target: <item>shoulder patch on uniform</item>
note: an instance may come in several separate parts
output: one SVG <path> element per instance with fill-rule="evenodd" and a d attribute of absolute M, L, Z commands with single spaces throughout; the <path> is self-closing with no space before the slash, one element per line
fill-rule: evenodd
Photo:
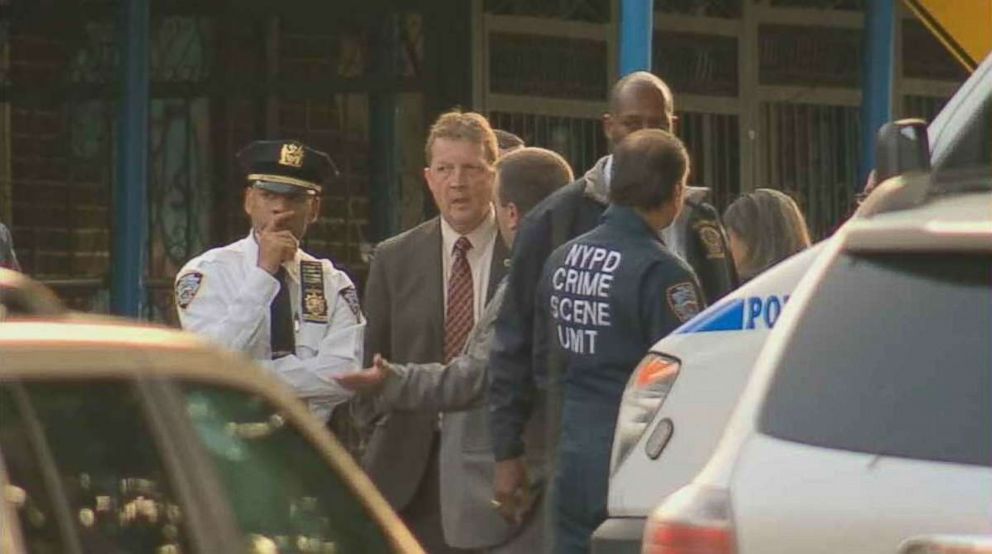
<path fill-rule="evenodd" d="M 666 296 L 669 306 L 682 323 L 687 321 L 699 313 L 700 309 L 699 301 L 696 292 L 695 286 L 689 282 L 681 282 L 668 288 L 666 292 Z"/>
<path fill-rule="evenodd" d="M 355 287 L 350 286 L 340 290 L 339 292 L 340 296 L 344 299 L 355 316 L 358 322 L 361 323 L 363 319 L 358 295 Z"/>
<path fill-rule="evenodd" d="M 175 289 L 175 297 L 177 305 L 183 310 L 192 302 L 201 286 L 204 279 L 204 274 L 197 271 L 191 271 L 181 276 L 176 280 Z"/>
<path fill-rule="evenodd" d="M 720 232 L 714 223 L 707 221 L 697 224 L 695 227 L 706 251 L 707 258 L 725 258 L 725 250 L 722 237 Z"/>

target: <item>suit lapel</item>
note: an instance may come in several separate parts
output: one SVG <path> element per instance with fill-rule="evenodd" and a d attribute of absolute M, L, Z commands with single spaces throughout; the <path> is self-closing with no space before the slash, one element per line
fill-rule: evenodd
<path fill-rule="evenodd" d="M 440 227 L 440 218 L 435 218 L 425 234 L 423 247 L 416 249 L 416 254 L 423 264 L 421 269 L 424 280 L 428 285 L 423 298 L 423 306 L 428 316 L 430 330 L 434 332 L 437 339 L 431 342 L 436 343 L 437 350 L 435 359 L 440 360 L 443 356 L 444 332 L 444 288 L 442 264 L 442 251 L 443 245 Z"/>

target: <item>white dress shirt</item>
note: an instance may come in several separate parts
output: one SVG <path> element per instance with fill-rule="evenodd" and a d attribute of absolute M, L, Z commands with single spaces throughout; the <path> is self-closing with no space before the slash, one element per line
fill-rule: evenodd
<path fill-rule="evenodd" d="M 604 165 L 603 177 L 604 181 L 608 191 L 611 182 L 612 176 L 612 169 L 613 161 L 612 154 L 606 156 L 608 157 Z"/>
<path fill-rule="evenodd" d="M 448 287 L 454 256 L 454 246 L 459 237 L 466 236 L 473 247 L 465 254 L 471 270 L 473 283 L 473 309 L 474 321 L 478 321 L 485 307 L 494 246 L 498 236 L 498 232 L 494 211 L 492 206 L 486 218 L 477 228 L 465 235 L 461 235 L 448 224 L 442 216 L 441 221 L 443 278 L 444 290 L 445 313 L 447 313 L 447 299 Z"/>

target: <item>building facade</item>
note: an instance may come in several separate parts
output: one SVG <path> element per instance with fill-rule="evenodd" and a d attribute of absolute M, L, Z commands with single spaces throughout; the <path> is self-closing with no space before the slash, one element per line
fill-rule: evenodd
<path fill-rule="evenodd" d="M 296 138 L 332 154 L 342 175 L 326 189 L 322 215 L 303 245 L 308 251 L 331 258 L 363 283 L 372 244 L 434 213 L 422 181 L 423 141 L 430 120 L 455 105 L 485 112 L 496 125 L 563 154 L 580 173 L 607 149 L 599 121 L 610 84 L 617 76 L 619 0 L 377 0 L 324 2 L 311 0 L 150 0 L 150 110 L 148 152 L 148 226 L 145 317 L 174 323 L 170 282 L 182 262 L 208 248 L 234 240 L 247 232 L 234 153 L 248 141 L 264 138 Z M 677 96 L 678 130 L 693 156 L 692 183 L 711 187 L 721 208 L 740 192 L 767 186 L 787 191 L 800 202 L 817 237 L 825 236 L 851 211 L 860 149 L 861 68 L 864 0 L 655 0 L 654 70 L 671 84 Z M 119 80 L 118 2 L 110 0 L 0 1 L 0 220 L 11 227 L 24 271 L 50 283 L 77 308 L 106 311 L 112 253 L 113 215 L 112 202 Z M 894 116 L 931 118 L 967 74 L 901 5 L 896 20 Z"/>

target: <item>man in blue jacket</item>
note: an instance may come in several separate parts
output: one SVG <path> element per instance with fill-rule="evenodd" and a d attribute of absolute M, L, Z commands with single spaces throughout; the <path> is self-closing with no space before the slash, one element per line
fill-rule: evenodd
<path fill-rule="evenodd" d="M 523 460 L 523 431 L 536 400 L 535 373 L 549 362 L 538 354 L 546 348 L 534 335 L 534 294 L 545 260 L 556 247 L 596 226 L 608 203 L 614 155 L 601 158 L 583 177 L 554 193 L 533 209 L 523 221 L 513 250 L 505 301 L 495 325 L 495 338 L 490 360 L 490 421 L 497 463 L 494 474 L 494 498 L 502 504 L 511 503 L 528 481 Z M 662 233 L 669 248 L 684 258 L 693 267 L 703 284 L 706 299 L 711 303 L 737 286 L 732 262 L 727 254 L 726 239 L 715 210 L 709 205 L 693 199 L 706 189 L 688 189 L 683 215 Z M 608 113 L 603 116 L 604 131 L 611 145 L 616 145 L 632 132 L 642 129 L 672 130 L 674 123 L 674 100 L 669 87 L 655 75 L 645 72 L 635 72 L 619 80 L 611 90 Z M 548 413 L 553 428 L 556 415 L 556 406 L 551 406 Z"/>
<path fill-rule="evenodd" d="M 699 312 L 704 302 L 694 271 L 665 247 L 658 234 L 673 222 L 682 209 L 689 158 L 680 140 L 664 130 L 640 130 L 626 137 L 616 148 L 613 158 L 615 170 L 610 189 L 610 205 L 604 212 L 601 225 L 556 249 L 545 265 L 535 298 L 535 332 L 565 361 L 561 378 L 562 404 L 554 503 L 555 552 L 570 553 L 588 552 L 590 534 L 605 519 L 610 450 L 622 392 L 631 373 L 650 346 Z"/>

